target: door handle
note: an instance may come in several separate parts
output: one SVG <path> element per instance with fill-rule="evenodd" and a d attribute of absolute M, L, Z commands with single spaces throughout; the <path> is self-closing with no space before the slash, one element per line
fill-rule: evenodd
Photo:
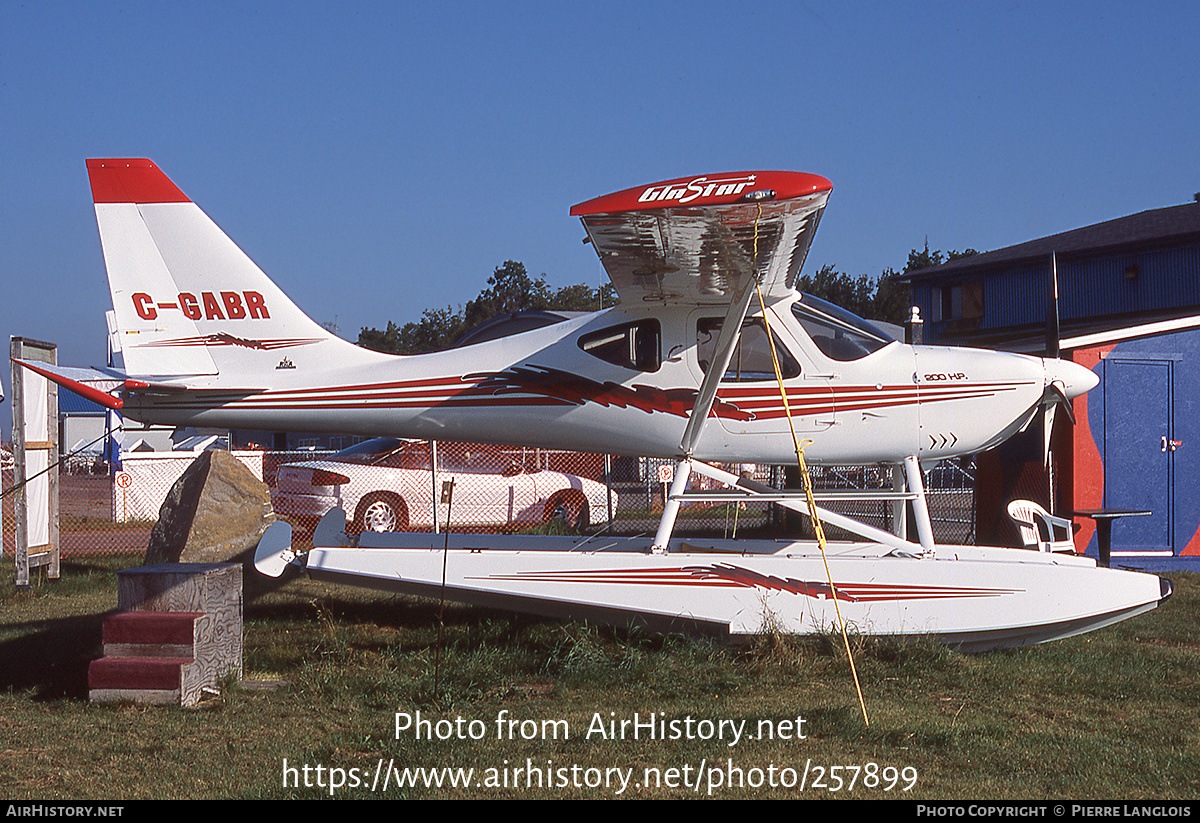
<path fill-rule="evenodd" d="M 1169 440 L 1166 436 L 1162 436 L 1161 441 L 1161 449 L 1162 453 L 1173 452 L 1179 447 L 1183 445 L 1183 441 Z"/>

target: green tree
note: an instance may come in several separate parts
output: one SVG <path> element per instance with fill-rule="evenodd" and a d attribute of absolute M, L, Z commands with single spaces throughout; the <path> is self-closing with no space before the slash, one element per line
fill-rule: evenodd
<path fill-rule="evenodd" d="M 497 267 L 478 296 L 459 311 L 452 308 L 425 310 L 420 320 L 399 326 L 389 321 L 384 332 L 373 328 L 361 328 L 358 344 L 374 350 L 392 353 L 413 354 L 447 349 L 467 331 L 498 316 L 523 310 L 594 311 L 618 303 L 614 287 L 609 282 L 596 289 L 581 283 L 553 290 L 546 282 L 545 276 L 531 277 L 522 263 L 510 260 Z M 898 273 L 889 268 L 876 277 L 847 275 L 828 263 L 811 275 L 802 275 L 797 285 L 800 290 L 827 300 L 868 319 L 903 325 L 909 317 L 911 304 L 910 289 L 907 282 L 897 282 Z M 976 254 L 974 250 L 943 252 L 939 250 L 931 251 L 926 244 L 923 250 L 911 250 L 903 274 Z"/>
<path fill-rule="evenodd" d="M 875 299 L 873 318 L 902 325 L 907 322 L 911 312 L 912 301 L 910 284 L 906 281 L 897 282 L 899 276 L 978 254 L 974 249 L 944 251 L 938 250 L 930 250 L 927 241 L 922 250 L 912 249 L 902 272 L 898 273 L 891 269 L 885 270 L 879 279 Z"/>
<path fill-rule="evenodd" d="M 451 307 L 435 310 L 426 309 L 420 320 L 399 326 L 390 321 L 384 331 L 373 328 L 362 328 L 358 340 L 360 346 L 382 352 L 402 354 L 416 354 L 447 349 L 467 331 L 498 316 L 524 310 L 592 311 L 615 304 L 615 292 L 609 284 L 597 289 L 581 284 L 553 290 L 546 282 L 544 275 L 534 278 L 529 275 L 522 263 L 510 260 L 495 269 L 484 290 L 464 307 L 457 311 Z"/>
<path fill-rule="evenodd" d="M 877 286 L 873 299 L 872 313 L 865 317 L 899 325 L 905 324 L 911 315 L 911 289 L 908 282 L 899 282 L 895 279 L 900 274 L 889 268 L 883 272 L 877 282 Z"/>
<path fill-rule="evenodd" d="M 374 350 L 388 353 L 415 354 L 441 350 L 449 347 L 464 330 L 462 315 L 449 308 L 438 310 L 425 310 L 421 320 L 398 326 L 389 320 L 386 330 L 380 331 L 374 328 L 361 328 L 358 345 Z"/>
<path fill-rule="evenodd" d="M 975 249 L 967 249 L 963 251 L 953 251 L 944 252 L 937 250 L 931 252 L 927 240 L 922 251 L 914 249 L 910 251 L 908 260 L 902 272 L 906 274 L 922 269 L 940 265 L 962 258 L 979 254 Z"/>
<path fill-rule="evenodd" d="M 550 307 L 552 292 L 543 275 L 535 279 L 529 276 L 523 263 L 509 260 L 496 269 L 487 282 L 488 286 L 476 299 L 467 303 L 463 313 L 466 328 L 470 328 L 495 317 L 516 311 L 546 309 Z"/>
<path fill-rule="evenodd" d="M 560 288 L 555 292 L 551 302 L 550 308 L 560 311 L 579 311 L 590 312 L 613 306 L 617 301 L 615 290 L 610 283 L 605 283 L 598 290 L 584 284 L 579 284 Z"/>
<path fill-rule="evenodd" d="M 865 274 L 855 277 L 838 271 L 831 265 L 825 265 L 813 275 L 802 275 L 797 286 L 801 291 L 824 299 L 867 319 L 902 325 L 908 318 L 910 311 L 909 287 L 907 283 L 894 281 L 895 273 L 890 268 L 875 278 Z"/>
<path fill-rule="evenodd" d="M 362 347 L 381 352 L 394 353 L 399 351 L 400 328 L 389 320 L 386 330 L 381 331 L 373 327 L 369 328 L 365 327 L 361 329 L 357 344 Z"/>
<path fill-rule="evenodd" d="M 830 301 L 865 318 L 901 325 L 908 321 L 911 311 L 911 289 L 908 282 L 897 280 L 901 275 L 977 254 L 972 248 L 962 251 L 931 251 L 926 243 L 923 250 L 912 249 L 901 273 L 889 268 L 874 278 L 864 274 L 856 277 L 837 271 L 833 265 L 825 265 L 813 275 L 802 275 L 798 284 L 800 290 Z"/>
<path fill-rule="evenodd" d="M 801 291 L 823 299 L 861 316 L 870 317 L 874 309 L 875 281 L 867 275 L 863 274 L 856 278 L 839 271 L 831 264 L 826 264 L 813 275 L 801 275 L 797 287 Z"/>

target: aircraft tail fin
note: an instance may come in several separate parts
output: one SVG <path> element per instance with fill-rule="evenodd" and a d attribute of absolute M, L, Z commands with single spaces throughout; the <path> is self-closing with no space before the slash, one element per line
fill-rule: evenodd
<path fill-rule="evenodd" d="M 314 322 L 194 203 L 149 159 L 88 159 L 88 169 L 115 315 L 116 337 L 128 375 L 146 375 L 167 379 L 217 375 L 253 385 L 253 376 L 267 369 L 288 369 L 308 365 L 342 365 L 371 357 L 372 353 L 340 339 Z"/>

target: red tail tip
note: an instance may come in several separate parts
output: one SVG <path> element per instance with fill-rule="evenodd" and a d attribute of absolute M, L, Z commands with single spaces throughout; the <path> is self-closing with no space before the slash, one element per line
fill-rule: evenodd
<path fill-rule="evenodd" d="M 149 159 L 87 159 L 87 165 L 94 203 L 153 203 L 190 202 L 189 198 Z"/>

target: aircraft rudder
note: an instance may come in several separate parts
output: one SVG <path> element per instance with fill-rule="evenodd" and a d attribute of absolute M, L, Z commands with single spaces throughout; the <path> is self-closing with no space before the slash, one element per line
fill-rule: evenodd
<path fill-rule="evenodd" d="M 117 341 L 129 372 L 150 375 L 249 373 L 264 367 L 288 369 L 324 342 L 339 339 L 313 321 L 246 255 L 244 251 L 149 159 L 125 158 L 87 160 L 115 315 Z M 268 362 L 269 353 L 281 349 L 289 350 Z"/>
<path fill-rule="evenodd" d="M 94 203 L 136 203 L 192 202 L 149 158 L 106 158 L 86 160 Z"/>

